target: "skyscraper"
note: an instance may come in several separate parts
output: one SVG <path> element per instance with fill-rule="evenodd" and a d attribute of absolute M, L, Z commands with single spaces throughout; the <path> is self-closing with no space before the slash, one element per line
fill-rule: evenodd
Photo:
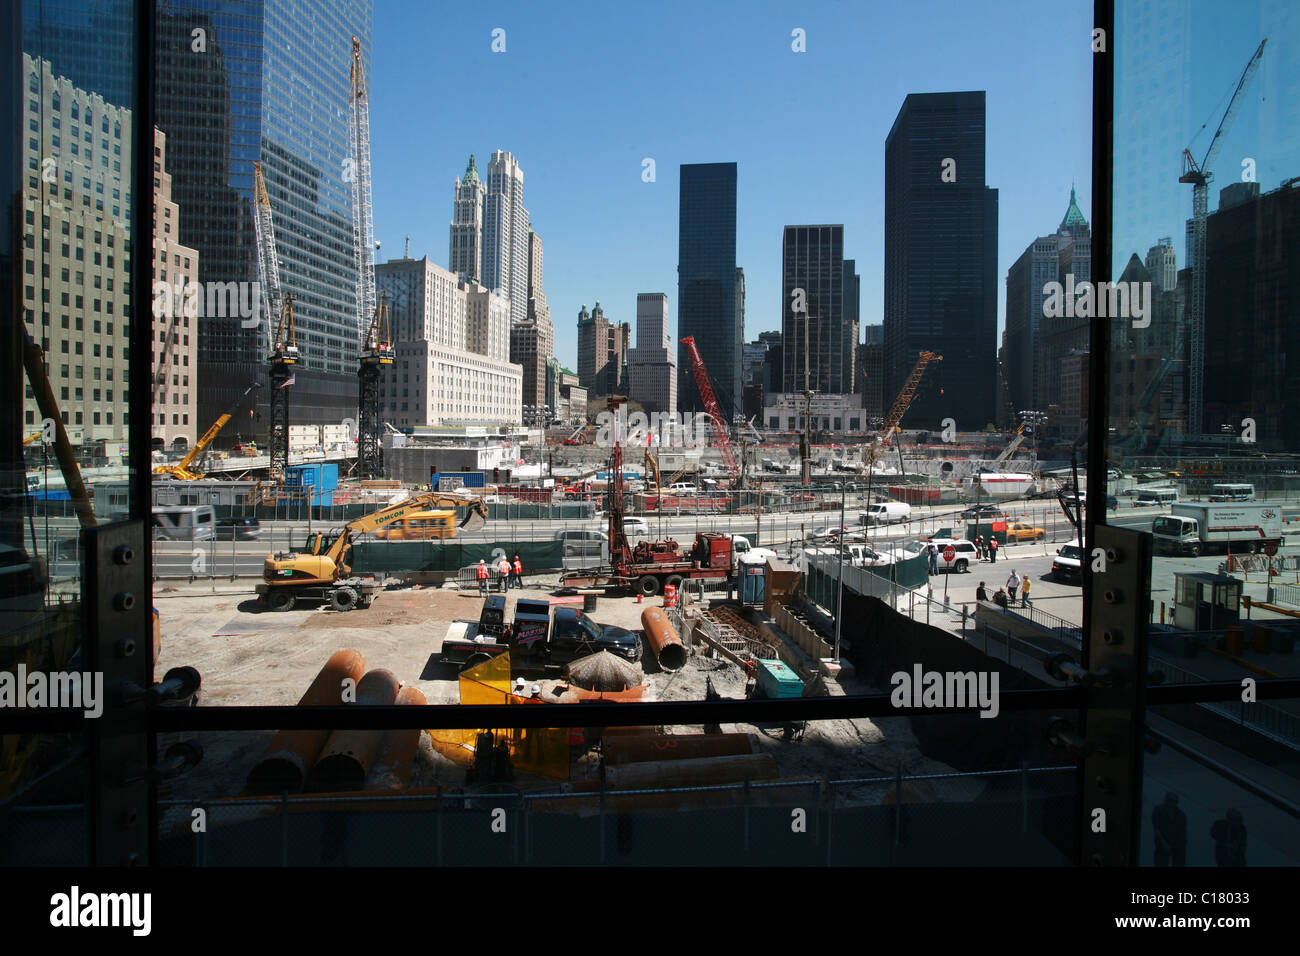
<path fill-rule="evenodd" d="M 843 225 L 799 225 L 785 227 L 783 238 L 783 302 L 782 339 L 785 344 L 782 392 L 800 393 L 805 390 L 805 367 L 808 372 L 808 387 L 820 394 L 852 393 L 852 341 L 846 328 L 844 294 Z"/>
<path fill-rule="evenodd" d="M 524 406 L 531 407 L 534 411 L 525 415 L 525 425 L 540 417 L 536 411 L 549 404 L 554 412 L 554 405 L 547 400 L 547 363 L 554 353 L 554 327 L 542 287 L 543 269 L 543 246 L 539 234 L 530 232 L 528 280 L 528 308 L 526 321 L 512 323 L 510 337 L 510 360 L 523 368 L 523 386 L 522 399 Z"/>
<path fill-rule="evenodd" d="M 450 225 L 449 264 L 450 271 L 478 283 L 482 277 L 483 227 L 483 211 L 486 188 L 479 178 L 474 155 L 471 153 L 463 179 L 457 179 L 454 190 L 453 219 Z"/>
<path fill-rule="evenodd" d="M 736 333 L 736 211 L 737 167 L 736 163 L 686 164 L 680 167 L 678 296 L 678 406 L 684 411 L 697 411 L 703 408 L 692 373 L 690 360 L 680 341 L 689 335 L 694 338 L 725 416 L 740 409 L 742 356 L 741 339 Z"/>
<path fill-rule="evenodd" d="M 663 293 L 642 293 L 637 295 L 636 328 L 636 347 L 629 350 L 627 357 L 629 398 L 639 403 L 649 412 L 675 413 L 677 408 L 677 370 L 675 353 L 672 349 L 668 328 L 668 314 L 667 295 Z"/>
<path fill-rule="evenodd" d="M 953 417 L 959 429 L 979 429 L 995 419 L 996 345 L 997 191 L 985 185 L 985 92 L 908 94 L 886 139 L 884 322 L 886 399 L 897 394 L 923 349 L 941 352 L 944 361 L 928 370 L 904 422 L 909 426 L 938 428 L 945 417 Z"/>
<path fill-rule="evenodd" d="M 250 204 L 254 162 L 260 159 L 275 220 L 282 288 L 294 296 L 297 343 L 303 354 L 294 374 L 293 419 L 298 423 L 332 422 L 356 415 L 358 332 L 355 313 L 356 272 L 352 247 L 351 186 L 345 161 L 349 156 L 349 83 L 352 37 L 358 37 L 367 64 L 373 19 L 371 0 L 270 0 L 265 4 L 231 4 L 214 0 L 171 0 L 158 6 L 157 125 L 166 134 L 174 199 L 184 211 L 179 241 L 197 250 L 201 284 L 257 281 Z M 223 318 L 204 318 L 198 327 L 199 418 L 206 423 L 220 415 L 247 387 L 251 370 L 265 368 L 269 326 L 264 317 L 255 328 Z M 195 54 L 196 30 L 203 30 L 204 55 Z M 266 404 L 265 388 L 257 401 Z"/>
<path fill-rule="evenodd" d="M 590 313 L 583 304 L 578 317 L 578 372 L 580 385 L 587 389 L 590 397 L 603 397 L 619 393 L 623 386 L 623 372 L 624 358 L 630 332 L 630 325 L 609 322 L 598 300 Z"/>
<path fill-rule="evenodd" d="M 520 322 L 526 320 L 528 311 L 528 278 L 530 239 L 530 217 L 523 203 L 523 172 L 512 154 L 497 149 L 492 156 L 488 169 L 488 181 L 484 200 L 482 270 L 482 284 L 503 295 L 511 302 L 511 321 Z"/>

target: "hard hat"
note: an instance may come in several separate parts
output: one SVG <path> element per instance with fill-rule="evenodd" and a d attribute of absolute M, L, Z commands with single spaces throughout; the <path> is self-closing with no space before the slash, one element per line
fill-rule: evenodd
<path fill-rule="evenodd" d="M 541 689 L 539 684 L 533 684 L 530 689 L 531 693 L 534 695 L 541 694 Z"/>

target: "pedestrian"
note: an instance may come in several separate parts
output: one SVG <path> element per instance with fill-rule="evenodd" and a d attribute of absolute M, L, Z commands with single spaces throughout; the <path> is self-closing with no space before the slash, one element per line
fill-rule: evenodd
<path fill-rule="evenodd" d="M 998 542 L 995 536 L 990 535 L 989 546 L 990 563 L 996 563 L 998 548 Z"/>
<path fill-rule="evenodd" d="M 974 540 L 975 548 L 976 546 L 977 559 L 982 559 L 984 556 L 984 544 L 982 536 L 977 535 Z"/>
<path fill-rule="evenodd" d="M 497 564 L 499 591 L 505 593 L 508 589 L 510 569 L 509 561 L 503 555 L 499 560 Z"/>
<path fill-rule="evenodd" d="M 512 585 L 518 589 L 522 589 L 523 585 L 522 580 L 522 574 L 523 566 L 519 555 L 516 553 L 512 567 Z"/>
<path fill-rule="evenodd" d="M 934 575 L 938 573 L 938 548 L 934 543 L 930 543 L 927 548 L 929 560 L 929 574 Z"/>
<path fill-rule="evenodd" d="M 985 586 L 985 582 L 981 581 L 977 587 L 976 596 L 976 601 L 985 602 L 989 600 L 989 596 Z"/>
<path fill-rule="evenodd" d="M 488 583 L 489 573 L 484 559 L 481 558 L 478 565 L 475 570 L 480 594 L 486 595 L 488 592 Z"/>
<path fill-rule="evenodd" d="M 1031 579 L 1028 574 L 1021 578 L 1022 607 L 1026 608 L 1030 607 L 1030 601 Z"/>
<path fill-rule="evenodd" d="M 1216 864 L 1221 867 L 1244 867 L 1246 863 L 1245 853 L 1247 840 L 1247 832 L 1242 815 L 1238 809 L 1232 808 L 1225 813 L 1225 819 L 1216 821 L 1211 827 L 1210 834 L 1215 843 Z"/>
<path fill-rule="evenodd" d="M 1013 606 L 1016 599 L 1016 593 L 1021 583 L 1021 579 L 1013 568 L 1006 582 L 1006 586 L 1009 602 L 1009 606 Z"/>
<path fill-rule="evenodd" d="M 1163 802 L 1153 810 L 1152 819 L 1155 847 L 1154 865 L 1158 867 L 1172 866 L 1177 867 L 1185 867 L 1187 839 L 1187 817 L 1179 808 L 1177 794 L 1167 791 Z"/>

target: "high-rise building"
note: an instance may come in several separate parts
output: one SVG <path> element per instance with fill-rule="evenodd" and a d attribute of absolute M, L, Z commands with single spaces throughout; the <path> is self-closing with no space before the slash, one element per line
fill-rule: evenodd
<path fill-rule="evenodd" d="M 582 305 L 578 318 L 578 367 L 579 382 L 591 398 L 604 397 L 620 393 L 624 386 L 623 372 L 625 361 L 624 355 L 630 340 L 630 324 L 609 322 L 598 300 L 590 313 Z"/>
<path fill-rule="evenodd" d="M 22 54 L 23 79 L 32 107 L 23 111 L 32 118 L 22 145 L 23 168 L 27 171 L 23 189 L 22 304 L 28 334 L 44 354 L 47 375 L 72 445 L 102 447 L 106 456 L 127 438 L 130 257 L 132 114 L 129 109 L 106 102 L 101 94 L 76 87 L 69 77 L 53 73 L 50 61 Z M 176 387 L 167 382 L 167 424 L 154 428 L 156 438 L 193 442 L 191 392 L 180 376 L 193 376 L 188 343 L 193 332 L 182 316 L 175 327 L 168 319 L 154 321 L 156 350 L 168 348 L 175 332 Z M 168 261 L 156 263 L 155 278 L 181 282 L 182 293 L 193 277 L 194 250 L 173 244 L 177 229 L 154 228 L 163 238 Z M 155 139 L 159 220 L 166 226 L 178 212 L 168 196 L 160 141 Z M 33 433 L 43 426 L 30 382 L 24 390 L 23 423 Z"/>
<path fill-rule="evenodd" d="M 736 163 L 684 164 L 680 168 L 678 290 L 678 405 L 684 411 L 703 410 L 687 353 L 681 342 L 684 337 L 693 337 L 709 374 L 713 388 L 726 416 L 741 406 L 741 345 L 744 335 L 737 336 L 736 212 L 737 170 Z"/>
<path fill-rule="evenodd" d="M 844 324 L 843 329 L 846 340 L 843 349 L 852 366 L 846 371 L 845 386 L 846 391 L 855 392 L 859 390 L 856 385 L 861 379 L 858 363 L 858 346 L 860 339 L 860 277 L 856 271 L 856 260 L 846 259 L 844 263 L 843 297 L 844 305 Z"/>
<path fill-rule="evenodd" d="M 873 419 L 884 419 L 886 399 L 884 387 L 884 346 L 883 325 L 866 325 L 863 330 L 864 342 L 857 347 L 858 367 L 855 377 L 857 384 L 856 391 L 862 394 L 865 419 L 869 426 Z"/>
<path fill-rule="evenodd" d="M 944 418 L 953 417 L 959 429 L 981 429 L 995 418 L 997 258 L 997 191 L 985 184 L 985 92 L 908 94 L 886 139 L 884 319 L 886 395 L 897 395 L 922 350 L 941 352 L 944 360 L 928 369 L 903 424 L 937 429 Z"/>
<path fill-rule="evenodd" d="M 513 322 L 526 321 L 528 313 L 528 278 L 531 228 L 529 215 L 523 204 L 523 172 L 512 153 L 496 150 L 489 163 L 483 218 L 482 284 L 506 297 L 511 302 L 511 318 Z"/>
<path fill-rule="evenodd" d="M 785 227 L 783 237 L 783 317 L 784 367 L 782 392 L 797 393 L 809 388 L 820 394 L 841 394 L 853 392 L 853 341 L 846 327 L 844 296 L 843 225 L 798 225 Z"/>
<path fill-rule="evenodd" d="M 542 410 L 548 406 L 554 411 L 554 403 L 548 400 L 547 377 L 547 363 L 554 353 L 554 327 L 542 287 L 543 269 L 543 247 L 540 237 L 534 232 L 530 234 L 528 280 L 528 308 L 526 321 L 512 323 L 510 337 L 510 360 L 523 368 L 523 404 L 526 408 L 525 423 L 531 423 L 540 419 Z"/>
<path fill-rule="evenodd" d="M 395 362 L 385 373 L 380 388 L 381 417 L 397 426 L 521 424 L 521 369 L 508 361 L 509 302 L 484 286 L 468 282 L 425 258 L 397 259 L 376 265 L 377 292 L 384 294 L 390 306 Z"/>
<path fill-rule="evenodd" d="M 251 211 L 254 160 L 261 162 L 275 221 L 282 288 L 294 296 L 296 336 L 301 355 L 294 376 L 292 411 L 294 423 L 335 423 L 357 414 L 357 361 L 360 336 L 356 315 L 356 270 L 353 247 L 349 122 L 350 69 L 353 36 L 360 40 L 363 60 L 368 66 L 372 25 L 372 0 L 277 0 L 263 4 L 231 4 L 217 0 L 170 0 L 157 6 L 156 124 L 166 134 L 173 179 L 173 197 L 183 211 L 179 241 L 197 251 L 202 284 L 257 281 Z M 265 368 L 268 339 L 266 317 L 255 326 L 209 316 L 198 323 L 198 415 L 205 425 L 234 404 L 248 384 L 251 369 Z M 205 48 L 201 56 L 193 48 L 200 29 Z M 265 411 L 267 388 L 256 399 Z"/>
<path fill-rule="evenodd" d="M 471 281 L 479 282 L 482 278 L 483 231 L 484 202 L 487 188 L 479 178 L 474 155 L 471 153 L 463 179 L 457 179 L 454 189 L 453 219 L 450 225 L 449 262 L 450 271 Z"/>
<path fill-rule="evenodd" d="M 627 352 L 628 398 L 641 404 L 647 412 L 677 413 L 677 374 L 676 359 L 669 336 L 667 295 L 663 293 L 640 293 L 637 298 L 636 325 L 636 347 Z"/>
<path fill-rule="evenodd" d="M 1154 287 L 1161 290 L 1173 290 L 1177 284 L 1177 258 L 1171 237 L 1163 237 L 1148 250 L 1145 260 L 1145 265 Z"/>

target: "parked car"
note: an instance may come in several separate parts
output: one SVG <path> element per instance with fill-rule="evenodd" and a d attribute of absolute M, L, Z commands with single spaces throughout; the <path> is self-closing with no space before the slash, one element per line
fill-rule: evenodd
<path fill-rule="evenodd" d="M 607 541 L 607 536 L 605 532 L 597 530 L 573 529 L 566 529 L 555 532 L 555 539 L 567 543 L 574 543 L 598 541 Z"/>
<path fill-rule="evenodd" d="M 1002 515 L 1002 510 L 999 506 L 992 504 L 983 504 L 967 508 L 962 514 L 963 519 L 975 519 L 987 517 L 996 517 Z"/>
<path fill-rule="evenodd" d="M 1008 524 L 1006 531 L 1006 538 L 1008 542 L 1014 541 L 1018 543 L 1023 542 L 1038 542 L 1044 540 L 1046 536 L 1045 529 L 1018 522 Z"/>
<path fill-rule="evenodd" d="M 648 536 L 650 533 L 650 528 L 645 518 L 634 516 L 625 516 L 623 520 L 623 528 L 625 535 L 632 536 Z"/>
<path fill-rule="evenodd" d="M 930 543 L 937 547 L 939 555 L 938 560 L 939 570 L 960 573 L 969 571 L 970 564 L 977 562 L 978 558 L 975 545 L 971 541 L 964 539 L 933 539 Z M 952 547 L 956 553 L 953 560 L 949 562 L 944 560 L 943 553 L 947 547 Z"/>
<path fill-rule="evenodd" d="M 806 540 L 813 541 L 823 539 L 837 539 L 851 530 L 846 528 L 837 526 L 831 526 L 814 529 L 806 533 Z"/>
<path fill-rule="evenodd" d="M 257 539 L 260 535 L 260 520 L 250 517 L 230 517 L 216 520 L 215 537 L 220 540 L 250 540 Z"/>
<path fill-rule="evenodd" d="M 1058 581 L 1081 581 L 1082 577 L 1081 567 L 1084 554 L 1077 538 L 1062 546 L 1058 551 L 1052 566 L 1052 578 Z"/>

